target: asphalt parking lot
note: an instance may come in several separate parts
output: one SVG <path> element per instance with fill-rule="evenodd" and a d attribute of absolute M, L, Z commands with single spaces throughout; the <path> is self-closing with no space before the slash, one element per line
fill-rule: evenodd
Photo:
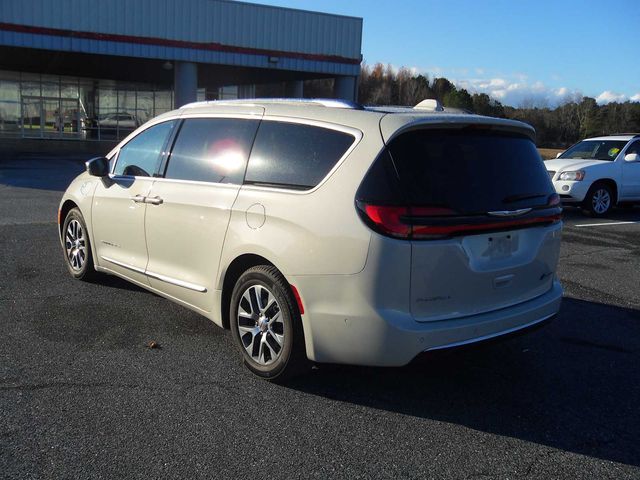
<path fill-rule="evenodd" d="M 430 354 L 401 369 L 383 369 L 322 366 L 285 387 L 257 380 L 242 368 L 229 334 L 198 315 L 118 279 L 105 276 L 98 284 L 76 282 L 67 274 L 56 235 L 55 214 L 62 190 L 82 165 L 70 160 L 34 158 L 0 159 L 0 477 L 5 478 L 493 478 L 640 478 L 640 374 L 640 209 L 618 210 L 608 220 L 595 220 L 567 208 L 559 273 L 567 293 L 558 319 L 540 331 L 501 342 Z M 160 343 L 160 349 L 145 348 L 150 339 Z"/>

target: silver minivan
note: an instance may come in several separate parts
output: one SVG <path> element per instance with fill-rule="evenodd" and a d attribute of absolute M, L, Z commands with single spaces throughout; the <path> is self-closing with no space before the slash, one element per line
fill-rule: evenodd
<path fill-rule="evenodd" d="M 260 377 L 281 381 L 304 370 L 310 362 L 386 366 L 405 365 L 422 352 L 474 342 L 533 327 L 557 314 L 563 292 L 556 275 L 562 225 L 559 200 L 534 143 L 534 129 L 520 122 L 445 111 L 432 101 L 413 108 L 367 108 L 338 101 L 258 99 L 195 103 L 157 117 L 136 130 L 105 157 L 88 161 L 87 170 L 73 181 L 62 198 L 59 213 L 60 236 L 69 272 L 82 280 L 103 273 L 117 275 L 195 311 L 230 330 L 247 367 Z"/>

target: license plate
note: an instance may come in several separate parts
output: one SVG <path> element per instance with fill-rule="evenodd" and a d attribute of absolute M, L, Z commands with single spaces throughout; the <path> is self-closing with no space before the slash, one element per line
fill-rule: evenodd
<path fill-rule="evenodd" d="M 516 235 L 512 234 L 507 234 L 503 235 L 493 235 L 487 238 L 487 247 L 482 256 L 493 258 L 502 258 L 510 256 L 517 250 L 518 244 L 518 239 Z"/>

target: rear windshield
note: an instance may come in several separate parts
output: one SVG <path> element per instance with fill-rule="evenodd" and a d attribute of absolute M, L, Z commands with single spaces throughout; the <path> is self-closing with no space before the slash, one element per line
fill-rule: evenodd
<path fill-rule="evenodd" d="M 613 161 L 624 147 L 628 141 L 614 141 L 610 140 L 606 141 L 589 140 L 580 142 L 561 154 L 559 158 L 574 159 L 588 159 Z"/>
<path fill-rule="evenodd" d="M 544 206 L 554 190 L 542 160 L 533 142 L 527 137 L 502 133 L 462 130 L 417 130 L 403 134 L 391 142 L 389 149 L 399 176 L 400 184 L 411 206 L 437 206 L 453 209 L 459 214 L 473 214 L 499 210 L 513 210 L 518 208 Z"/>

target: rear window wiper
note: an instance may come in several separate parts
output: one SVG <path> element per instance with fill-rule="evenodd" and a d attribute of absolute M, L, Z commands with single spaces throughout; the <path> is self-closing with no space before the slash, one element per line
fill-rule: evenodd
<path fill-rule="evenodd" d="M 550 194 L 542 193 L 540 194 L 519 194 L 511 195 L 506 197 L 501 201 L 504 203 L 513 203 L 518 201 L 537 198 L 544 197 L 548 196 Z"/>

